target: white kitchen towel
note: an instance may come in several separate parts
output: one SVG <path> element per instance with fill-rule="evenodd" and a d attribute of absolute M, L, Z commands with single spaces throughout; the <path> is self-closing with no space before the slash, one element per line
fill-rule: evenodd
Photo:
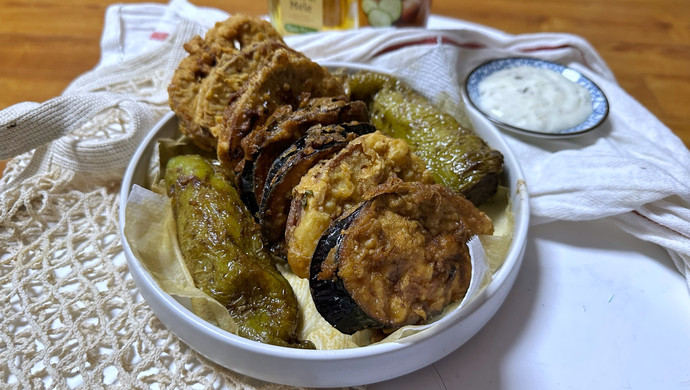
<path fill-rule="evenodd" d="M 74 80 L 61 96 L 42 103 L 24 102 L 0 111 L 0 159 L 13 158 L 0 181 L 0 298 L 8 304 L 0 306 L 0 327 L 13 330 L 0 353 L 10 373 L 10 381 L 25 389 L 39 383 L 60 387 L 110 387 L 141 388 L 153 386 L 184 388 L 196 386 L 272 390 L 289 388 L 254 380 L 216 367 L 172 335 L 158 320 L 139 295 L 128 271 L 117 235 L 118 186 L 126 166 L 139 141 L 168 110 L 166 88 L 179 61 L 186 55 L 181 45 L 228 15 L 221 11 L 193 6 L 184 0 L 174 0 L 167 4 L 114 4 L 107 10 L 98 66 Z M 610 99 L 611 113 L 603 127 L 585 136 L 561 141 L 520 138 L 506 134 L 507 141 L 522 163 L 530 196 L 533 224 L 557 220 L 589 220 L 608 217 L 630 234 L 665 248 L 690 285 L 689 151 L 672 132 L 618 86 L 609 67 L 583 38 L 566 34 L 511 35 L 472 23 L 435 16 L 430 19 L 430 29 L 367 29 L 290 37 L 286 42 L 319 61 L 347 61 L 378 65 L 395 73 L 433 100 L 440 93 L 459 102 L 462 81 L 470 69 L 488 58 L 524 55 L 556 61 L 574 67 L 599 84 Z"/>
<path fill-rule="evenodd" d="M 459 95 L 464 78 L 476 66 L 494 57 L 530 56 L 562 63 L 579 71 L 599 85 L 610 100 L 610 112 L 607 120 L 598 130 L 579 137 L 559 140 L 504 135 L 520 162 L 526 177 L 533 225 L 556 220 L 589 220 L 610 217 L 626 231 L 641 239 L 658 244 L 665 248 L 690 287 L 690 153 L 680 139 L 618 85 L 612 72 L 590 44 L 580 37 L 566 34 L 533 34 L 514 36 L 482 26 L 457 21 L 453 30 L 362 30 L 355 33 L 332 32 L 310 37 L 300 36 L 287 39 L 290 45 L 318 60 L 363 62 L 387 69 L 401 76 L 409 83 L 432 99 L 446 86 L 452 85 L 456 92 L 443 90 L 445 98 Z M 446 20 L 440 20 L 444 25 L 453 24 Z"/>
<path fill-rule="evenodd" d="M 627 231 L 641 239 L 654 242 L 666 248 L 681 272 L 690 280 L 690 154 L 682 142 L 647 110 L 621 89 L 611 71 L 593 47 L 581 37 L 558 33 L 511 35 L 487 27 L 461 21 L 432 17 L 429 29 L 366 29 L 289 37 L 287 43 L 318 61 L 343 61 L 373 64 L 400 75 L 431 98 L 436 97 L 439 88 L 449 88 L 459 100 L 463 78 L 473 67 L 490 58 L 520 55 L 547 59 L 571 66 L 599 84 L 610 100 L 610 115 L 601 128 L 581 137 L 564 140 L 544 140 L 504 135 L 521 162 L 526 178 L 534 224 L 556 220 L 586 220 L 611 217 Z M 3 146 L 0 150 L 1 159 L 44 145 L 51 139 L 55 145 L 68 136 L 70 130 L 90 118 L 74 117 L 74 110 L 56 108 L 64 98 L 100 111 L 99 96 L 107 91 L 114 106 L 133 101 L 148 118 L 158 118 L 166 109 L 166 87 L 178 62 L 185 55 L 180 46 L 195 34 L 200 34 L 226 15 L 221 11 L 195 7 L 183 0 L 174 0 L 168 5 L 116 5 L 109 9 L 103 36 L 101 61 L 96 68 L 75 80 L 61 97 L 39 105 L 10 107 L 0 113 Z M 59 161 L 68 166 L 70 161 L 80 161 L 73 169 L 91 169 L 76 152 L 76 148 L 53 148 L 49 161 Z M 113 158 L 121 169 L 134 148 L 121 137 L 113 142 L 125 144 Z M 138 139 L 150 128 L 151 120 L 140 120 L 129 138 Z M 128 118 L 143 115 L 127 113 Z"/>

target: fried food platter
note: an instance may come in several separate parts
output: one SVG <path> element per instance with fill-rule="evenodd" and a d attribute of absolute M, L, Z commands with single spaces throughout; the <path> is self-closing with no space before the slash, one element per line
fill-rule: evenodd
<path fill-rule="evenodd" d="M 329 387 L 366 384 L 402 375 L 438 360 L 466 342 L 492 317 L 510 290 L 522 260 L 529 213 L 524 180 L 517 161 L 492 124 L 474 110 L 462 118 L 449 115 L 386 70 L 355 64 L 319 64 L 288 47 L 267 22 L 237 14 L 208 31 L 205 38 L 195 37 L 184 46 L 189 56 L 183 59 L 168 88 L 171 110 L 146 137 L 130 162 L 123 181 L 120 216 L 125 253 L 139 291 L 165 325 L 194 349 L 225 367 L 264 380 L 292 385 Z"/>
<path fill-rule="evenodd" d="M 513 238 L 503 264 L 493 275 L 491 280 L 474 299 L 458 311 L 422 331 L 395 342 L 374 344 L 358 348 L 335 350 L 303 350 L 270 345 L 246 339 L 226 331 L 202 319 L 192 312 L 188 300 L 173 296 L 163 290 L 152 274 L 134 253 L 127 240 L 122 240 L 130 270 L 141 294 L 162 322 L 187 344 L 211 360 L 234 371 L 267 381 L 299 386 L 329 387 L 357 385 L 376 382 L 400 376 L 430 364 L 461 346 L 485 325 L 505 300 L 516 277 L 524 254 L 529 215 L 527 192 L 519 164 L 494 125 L 479 113 L 470 109 L 469 114 L 476 131 L 487 143 L 504 154 L 505 168 L 500 180 L 508 189 L 514 224 Z M 150 163 L 158 139 L 172 137 L 179 133 L 178 118 L 172 113 L 165 116 L 148 134 L 133 157 L 126 172 L 121 191 L 120 220 L 122 228 L 126 222 L 125 212 L 130 193 L 135 185 L 148 186 Z M 332 64 L 321 64 L 334 70 L 346 67 L 347 71 L 372 70 L 369 66 L 342 63 Z M 386 70 L 373 69 L 382 73 Z"/>

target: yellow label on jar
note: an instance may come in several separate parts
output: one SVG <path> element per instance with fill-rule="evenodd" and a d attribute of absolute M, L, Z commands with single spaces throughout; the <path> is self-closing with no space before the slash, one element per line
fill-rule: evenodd
<path fill-rule="evenodd" d="M 291 33 L 302 33 L 320 31 L 323 27 L 323 0 L 283 0 L 279 3 L 283 26 L 286 32 Z"/>

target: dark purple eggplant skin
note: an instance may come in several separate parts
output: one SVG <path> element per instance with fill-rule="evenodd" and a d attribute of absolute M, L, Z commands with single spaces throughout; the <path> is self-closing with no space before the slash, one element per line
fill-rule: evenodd
<path fill-rule="evenodd" d="M 347 145 L 347 142 L 332 142 L 322 146 L 321 148 L 304 157 L 298 162 L 284 171 L 278 170 L 278 172 L 283 174 L 273 181 L 267 181 L 266 188 L 263 192 L 262 200 L 258 208 L 257 216 L 266 240 L 269 245 L 279 243 L 285 238 L 285 229 L 291 198 L 290 192 L 294 186 L 298 183 L 300 178 L 314 165 L 319 161 L 330 158 Z M 286 182 L 290 177 L 297 180 L 292 183 Z M 279 218 L 277 214 L 283 214 L 285 218 Z"/>
<path fill-rule="evenodd" d="M 265 182 L 268 187 L 271 182 L 275 181 L 275 178 L 281 168 L 289 157 L 297 153 L 301 148 L 305 147 L 307 137 L 303 136 L 286 149 L 277 159 L 275 159 L 269 171 Z M 376 128 L 368 122 L 353 122 L 351 123 L 347 123 L 339 124 L 339 126 L 343 128 L 342 134 L 350 133 L 354 133 L 358 135 L 364 135 L 376 131 Z M 264 194 L 267 188 L 264 188 Z M 263 199 L 266 196 L 262 196 Z"/>
<path fill-rule="evenodd" d="M 253 161 L 245 159 L 242 171 L 238 176 L 238 189 L 242 200 L 252 215 L 258 220 L 256 214 L 259 208 L 254 191 L 254 176 L 255 166 Z"/>
<path fill-rule="evenodd" d="M 334 221 L 324 233 L 318 243 L 311 260 L 309 280 L 311 295 L 317 310 L 326 321 L 342 333 L 350 335 L 364 329 L 384 328 L 384 326 L 364 312 L 351 296 L 345 287 L 341 278 L 324 280 L 319 278 L 322 264 L 326 259 L 331 250 L 337 250 L 345 236 L 343 233 L 357 217 L 362 209 L 367 205 L 368 201 L 365 201 L 348 214 Z M 336 262 L 338 257 L 336 253 Z"/>
<path fill-rule="evenodd" d="M 376 130 L 373 126 L 368 123 L 353 122 L 348 124 L 332 125 L 322 128 L 324 134 L 337 132 L 345 136 L 338 141 L 334 140 L 321 145 L 311 153 L 300 156 L 304 149 L 311 146 L 309 142 L 309 134 L 300 138 L 284 151 L 273 163 L 268 173 L 258 210 L 258 219 L 263 227 L 264 235 L 270 246 L 279 242 L 284 239 L 285 227 L 285 221 L 275 220 L 276 216 L 285 211 L 285 217 L 290 206 L 292 187 L 297 184 L 299 180 L 308 169 L 323 159 L 328 159 L 348 144 L 345 140 L 350 133 L 358 136 L 372 132 Z"/>
<path fill-rule="evenodd" d="M 265 187 L 267 174 L 272 164 L 280 155 L 286 149 L 294 142 L 304 135 L 309 128 L 318 124 L 329 125 L 354 121 L 363 123 L 369 120 L 366 107 L 363 102 L 354 101 L 346 103 L 342 102 L 337 99 L 288 113 L 285 117 L 277 119 L 274 125 L 279 127 L 287 123 L 290 134 L 279 140 L 275 140 L 254 150 L 248 146 L 245 150 L 245 158 L 235 168 L 238 176 L 236 181 L 242 199 L 255 216 L 262 198 L 262 193 Z"/>
<path fill-rule="evenodd" d="M 289 140 L 275 144 L 261 150 L 254 155 L 252 159 L 244 159 L 242 170 L 239 176 L 239 186 L 241 197 L 251 212 L 258 218 L 259 206 L 267 185 L 270 183 L 270 173 L 273 168 L 275 161 L 279 160 L 281 155 L 284 150 L 289 149 L 291 145 L 303 138 L 303 137 L 294 140 Z"/>

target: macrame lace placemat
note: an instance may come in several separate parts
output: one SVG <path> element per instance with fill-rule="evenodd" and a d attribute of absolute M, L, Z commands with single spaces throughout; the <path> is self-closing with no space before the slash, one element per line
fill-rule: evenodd
<path fill-rule="evenodd" d="M 288 387 L 260 382 L 215 365 L 185 345 L 161 324 L 137 291 L 122 254 L 117 219 L 119 188 L 126 164 L 144 135 L 168 110 L 166 87 L 184 53 L 182 44 L 209 27 L 183 19 L 174 19 L 174 33 L 156 49 L 120 63 L 106 64 L 76 79 L 61 96 L 41 104 L 23 103 L 0 111 L 0 160 L 31 150 L 12 159 L 0 180 L 0 301 L 0 382 L 10 388 L 205 388 L 282 389 Z M 442 57 L 444 67 L 426 68 L 414 87 L 435 85 L 428 81 L 450 70 L 452 75 L 465 75 L 470 67 L 489 57 L 527 54 L 576 66 L 603 88 L 616 108 L 610 112 L 605 136 L 548 144 L 505 137 L 523 165 L 529 189 L 533 220 L 584 220 L 610 217 L 632 235 L 664 247 L 690 286 L 690 234 L 688 230 L 690 189 L 690 154 L 679 139 L 616 84 L 613 76 L 593 48 L 579 37 L 562 34 L 540 34 L 513 36 L 465 23 L 453 31 L 391 30 L 384 33 L 374 30 L 295 37 L 288 43 L 314 59 L 336 61 L 355 61 L 412 72 L 423 51 Z M 639 167 L 633 179 L 619 175 L 618 166 Z M 116 40 L 123 36 L 116 14 L 110 34 Z M 172 0 L 188 14 L 194 9 L 182 0 Z M 572 166 L 577 166 L 578 178 L 571 178 Z M 145 7 L 136 9 L 137 24 L 140 17 Z"/>
<path fill-rule="evenodd" d="M 0 112 L 0 121 L 23 135 L 15 141 L 27 143 L 16 147 L 34 150 L 11 159 L 0 181 L 0 302 L 0 365 L 0 387 L 20 389 L 67 388 L 110 388 L 287 389 L 292 387 L 258 381 L 215 364 L 187 346 L 161 323 L 140 295 L 128 270 L 118 231 L 118 210 L 120 183 L 128 160 L 146 131 L 168 111 L 165 89 L 177 64 L 185 54 L 182 43 L 202 31 L 197 24 L 183 23 L 169 43 L 147 57 L 130 65 L 97 69 L 78 78 L 62 96 L 42 104 L 21 104 Z M 80 110 L 81 118 L 66 120 L 64 106 Z M 53 142 L 44 144 L 32 137 L 33 133 L 54 138 Z M 7 119 L 18 111 L 22 120 Z"/>
<path fill-rule="evenodd" d="M 287 387 L 253 380 L 212 363 L 183 343 L 160 322 L 140 295 L 129 273 L 122 251 L 118 228 L 119 180 L 103 180 L 56 166 L 50 170 L 29 178 L 3 192 L 0 198 L 0 298 L 4 303 L 0 308 L 0 381 L 11 388 L 25 389 L 34 388 L 185 388 L 282 389 Z M 32 155 L 27 154 L 10 162 L 2 180 L 3 184 L 9 183 L 25 169 Z"/>

